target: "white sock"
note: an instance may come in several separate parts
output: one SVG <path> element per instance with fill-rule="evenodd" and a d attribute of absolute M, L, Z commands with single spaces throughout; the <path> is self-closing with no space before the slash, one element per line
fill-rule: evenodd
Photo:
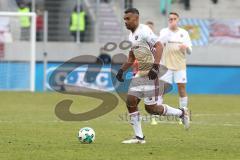
<path fill-rule="evenodd" d="M 163 115 L 168 116 L 176 116 L 180 117 L 182 114 L 182 110 L 171 107 L 169 105 L 165 104 L 163 104 L 164 110 L 164 111 Z"/>
<path fill-rule="evenodd" d="M 158 96 L 157 105 L 162 105 L 163 101 L 163 99 L 162 95 L 160 96 Z"/>
<path fill-rule="evenodd" d="M 179 104 L 180 108 L 182 108 L 186 107 L 187 109 L 188 103 L 188 97 L 180 97 L 179 100 Z"/>
<path fill-rule="evenodd" d="M 133 129 L 135 133 L 135 135 L 141 138 L 143 138 L 143 136 L 141 124 L 141 120 L 140 115 L 138 111 L 134 112 L 129 114 L 130 118 L 130 122 L 133 127 Z"/>

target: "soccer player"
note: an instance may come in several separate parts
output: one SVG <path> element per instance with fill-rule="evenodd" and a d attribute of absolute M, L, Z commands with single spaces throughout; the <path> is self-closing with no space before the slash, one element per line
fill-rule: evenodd
<path fill-rule="evenodd" d="M 138 62 L 138 71 L 132 79 L 129 88 L 127 96 L 126 104 L 129 114 L 130 118 L 130 122 L 133 128 L 134 132 L 134 137 L 123 141 L 122 143 L 126 144 L 139 143 L 141 144 L 146 143 L 142 130 L 141 123 L 140 114 L 138 110 L 138 105 L 141 99 L 144 98 L 145 108 L 148 113 L 158 115 L 166 115 L 177 116 L 181 118 L 186 130 L 189 126 L 189 118 L 187 108 L 179 109 L 174 108 L 169 106 L 165 104 L 157 105 L 157 99 L 159 94 L 158 92 L 160 87 L 155 85 L 159 82 L 158 76 L 159 70 L 159 63 L 161 58 L 162 52 L 162 44 L 161 44 L 148 26 L 139 23 L 139 11 L 135 8 L 130 8 L 125 11 L 124 19 L 126 27 L 130 32 L 129 36 L 129 40 L 132 44 L 132 48 L 129 52 L 127 62 L 123 63 L 116 76 L 116 77 L 120 82 L 124 82 L 123 73 L 130 67 L 131 67 L 135 60 L 135 58 Z M 156 49 L 154 58 L 150 48 L 153 47 Z"/>
<path fill-rule="evenodd" d="M 151 115 L 151 125 L 157 125 L 156 117 L 157 119 L 158 115 L 157 115 Z M 154 23 L 151 21 L 147 21 L 145 24 L 154 32 Z M 153 54 L 155 54 L 155 48 L 150 48 Z"/>
<path fill-rule="evenodd" d="M 164 46 L 163 54 L 162 59 L 162 63 L 168 68 L 168 72 L 164 75 L 160 79 L 171 84 L 173 83 L 173 81 L 177 84 L 178 88 L 178 92 L 180 97 L 179 100 L 179 104 L 180 108 L 186 108 L 188 105 L 188 99 L 186 91 L 187 76 L 186 73 L 186 54 L 190 54 L 192 51 L 192 44 L 189 35 L 187 31 L 179 27 L 178 26 L 179 17 L 178 13 L 173 12 L 169 13 L 168 22 L 168 27 L 161 30 L 159 39 Z"/>

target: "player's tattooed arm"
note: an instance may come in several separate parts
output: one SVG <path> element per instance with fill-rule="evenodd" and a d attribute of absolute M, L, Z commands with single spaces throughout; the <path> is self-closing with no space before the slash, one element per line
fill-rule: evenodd
<path fill-rule="evenodd" d="M 154 64 L 159 64 L 162 56 L 163 48 L 162 44 L 159 42 L 157 42 L 154 46 L 154 47 L 156 50 L 155 56 L 154 58 L 155 60 L 154 59 Z"/>
<path fill-rule="evenodd" d="M 152 80 L 156 79 L 158 76 L 159 70 L 159 66 L 162 55 L 163 49 L 162 44 L 159 42 L 157 42 L 154 46 L 156 50 L 154 59 L 154 63 L 148 74 L 149 79 Z"/>
<path fill-rule="evenodd" d="M 119 70 L 116 76 L 117 79 L 121 82 L 122 82 L 125 80 L 121 77 L 123 76 L 123 72 L 125 71 L 132 66 L 135 60 L 135 57 L 132 51 L 130 51 L 128 57 L 127 62 L 123 63 L 123 64 Z"/>

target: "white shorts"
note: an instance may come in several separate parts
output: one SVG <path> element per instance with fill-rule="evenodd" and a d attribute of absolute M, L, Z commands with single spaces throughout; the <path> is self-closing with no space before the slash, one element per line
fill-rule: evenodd
<path fill-rule="evenodd" d="M 164 81 L 168 83 L 172 84 L 174 80 L 174 83 L 187 83 L 187 79 L 186 70 L 181 70 L 177 71 L 173 70 L 168 70 L 161 78 L 160 76 L 160 80 Z"/>
<path fill-rule="evenodd" d="M 147 77 L 140 77 L 136 78 L 133 78 L 130 84 L 128 92 L 128 95 L 132 95 L 139 98 L 140 99 L 144 98 L 144 102 L 146 105 L 150 105 L 157 104 L 158 98 L 159 93 L 161 85 L 159 87 L 159 81 L 157 80 L 149 80 L 149 78 Z"/>

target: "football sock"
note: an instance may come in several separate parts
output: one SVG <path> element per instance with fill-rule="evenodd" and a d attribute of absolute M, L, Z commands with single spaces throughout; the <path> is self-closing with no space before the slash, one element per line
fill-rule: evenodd
<path fill-rule="evenodd" d="M 182 114 L 183 113 L 182 110 L 171 107 L 169 105 L 165 104 L 163 104 L 164 110 L 164 111 L 162 115 L 169 116 L 176 116 L 180 117 Z"/>
<path fill-rule="evenodd" d="M 179 104 L 180 108 L 182 108 L 187 107 L 188 103 L 188 97 L 180 97 L 179 100 Z"/>
<path fill-rule="evenodd" d="M 130 118 L 130 122 L 133 127 L 133 129 L 136 137 L 137 136 L 141 138 L 143 138 L 142 128 L 141 126 L 141 122 L 140 113 L 137 111 L 129 114 Z"/>
<path fill-rule="evenodd" d="M 160 96 L 158 96 L 157 105 L 162 105 L 163 101 L 163 99 L 162 95 Z"/>

